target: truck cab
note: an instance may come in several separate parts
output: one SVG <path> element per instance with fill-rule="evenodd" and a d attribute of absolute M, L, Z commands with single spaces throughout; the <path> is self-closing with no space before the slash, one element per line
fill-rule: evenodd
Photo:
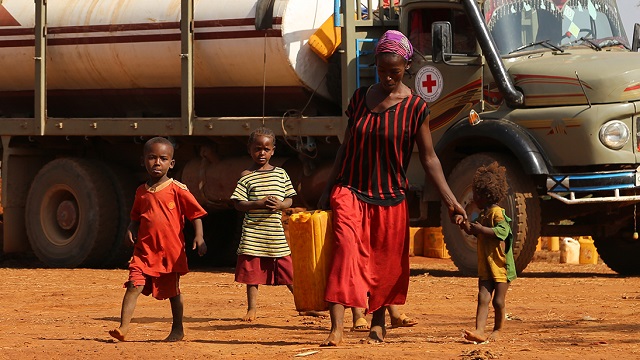
<path fill-rule="evenodd" d="M 572 0 L 566 1 L 494 0 L 428 1 L 409 0 L 402 2 L 399 27 L 411 40 L 416 51 L 406 83 L 427 101 L 431 110 L 431 128 L 435 146 L 452 189 L 472 219 L 480 212 L 471 199 L 471 177 L 478 166 L 495 161 L 506 167 L 510 188 L 509 196 L 502 205 L 512 220 L 517 271 L 522 271 L 531 260 L 540 236 L 573 236 L 592 235 L 602 259 L 614 270 L 621 273 L 640 273 L 635 261 L 640 251 L 636 230 L 636 204 L 638 200 L 638 123 L 640 112 L 640 56 L 637 52 L 637 40 L 629 42 L 623 28 L 615 1 Z M 455 263 L 464 274 L 476 274 L 475 238 L 465 234 L 448 220 L 444 210 L 441 219 L 446 245 Z M 424 199 L 433 205 L 422 207 L 431 210 L 437 207 L 437 197 L 430 193 L 428 183 L 424 188 Z M 424 216 L 425 224 L 434 224 L 433 212 Z"/>

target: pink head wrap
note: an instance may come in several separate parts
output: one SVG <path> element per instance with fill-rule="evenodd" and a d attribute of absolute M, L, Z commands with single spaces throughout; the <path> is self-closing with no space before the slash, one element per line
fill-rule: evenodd
<path fill-rule="evenodd" d="M 396 54 L 402 57 L 407 60 L 411 59 L 413 52 L 413 48 L 410 42 L 405 35 L 398 31 L 394 30 L 387 30 L 382 36 L 379 40 L 376 46 L 375 53 L 376 55 L 382 53 L 391 53 Z"/>

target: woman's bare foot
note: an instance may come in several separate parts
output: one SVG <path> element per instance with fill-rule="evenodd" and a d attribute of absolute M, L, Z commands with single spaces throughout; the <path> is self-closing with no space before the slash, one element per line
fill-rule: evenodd
<path fill-rule="evenodd" d="M 319 345 L 322 347 L 337 346 L 341 343 L 343 335 L 342 332 L 332 331 L 331 332 L 327 338 Z"/>
<path fill-rule="evenodd" d="M 168 336 L 163 340 L 167 342 L 172 342 L 181 341 L 184 337 L 184 333 L 182 328 L 172 328 L 172 330 Z"/>
<path fill-rule="evenodd" d="M 499 339 L 499 336 L 500 330 L 493 330 L 493 332 L 488 336 L 487 341 L 495 341 Z"/>
<path fill-rule="evenodd" d="M 374 344 L 378 344 L 384 342 L 384 339 L 386 335 L 386 331 L 385 327 L 377 325 L 370 327 L 370 331 L 368 337 L 360 341 L 361 343 Z"/>
<path fill-rule="evenodd" d="M 418 324 L 418 322 L 410 318 L 405 314 L 401 314 L 398 318 L 395 318 L 391 316 L 391 328 L 404 327 L 410 327 L 414 326 Z"/>
<path fill-rule="evenodd" d="M 481 343 L 486 341 L 487 337 L 483 334 L 477 333 L 478 332 L 473 332 L 466 330 L 464 330 L 464 338 L 467 340 L 476 342 Z"/>
<path fill-rule="evenodd" d="M 109 331 L 109 334 L 116 339 L 120 341 L 125 341 L 125 338 L 127 331 L 120 328 L 116 328 L 114 329 Z"/>
<path fill-rule="evenodd" d="M 256 320 L 256 310 L 254 309 L 249 309 L 246 314 L 242 319 L 242 321 L 251 322 Z"/>
<path fill-rule="evenodd" d="M 325 318 L 329 315 L 325 312 L 319 311 L 300 311 L 299 314 L 299 316 L 305 316 L 316 317 Z"/>

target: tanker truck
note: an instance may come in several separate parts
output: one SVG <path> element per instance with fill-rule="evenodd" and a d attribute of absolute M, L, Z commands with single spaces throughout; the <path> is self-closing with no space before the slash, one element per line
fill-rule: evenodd
<path fill-rule="evenodd" d="M 476 167 L 496 160 L 507 168 L 510 190 L 503 204 L 512 221 L 517 271 L 523 271 L 531 260 L 540 235 L 592 235 L 603 261 L 620 273 L 640 273 L 634 259 L 640 254 L 640 243 L 635 240 L 638 179 L 638 118 L 640 111 L 640 76 L 637 33 L 629 44 L 614 0 L 404 0 L 387 7 L 374 1 L 238 0 L 231 6 L 220 2 L 189 0 L 56 0 L 42 1 L 4 0 L 0 2 L 0 133 L 2 142 L 3 254 L 32 251 L 47 265 L 56 267 L 115 266 L 129 255 L 121 244 L 135 187 L 146 178 L 139 161 L 143 142 L 153 136 L 166 136 L 176 145 L 176 168 L 172 176 L 185 184 L 210 214 L 205 220 L 205 236 L 218 264 L 234 261 L 239 217 L 228 200 L 240 171 L 252 162 L 246 151 L 246 138 L 254 128 L 265 125 L 277 132 L 277 148 L 273 163 L 287 169 L 298 192 L 293 205 L 313 209 L 322 190 L 346 126 L 344 110 L 354 89 L 377 81 L 373 56 L 375 41 L 388 28 L 406 33 L 417 51 L 404 81 L 430 104 L 432 137 L 450 186 L 472 219 L 478 214 L 469 186 Z M 446 245 L 456 266 L 465 274 L 476 274 L 475 240 L 452 225 L 421 169 L 419 159 L 413 159 L 408 174 L 408 199 L 412 226 L 442 226 Z"/>

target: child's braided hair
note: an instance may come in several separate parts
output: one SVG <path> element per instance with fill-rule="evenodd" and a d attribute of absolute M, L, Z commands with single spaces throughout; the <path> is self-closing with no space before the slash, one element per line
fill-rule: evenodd
<path fill-rule="evenodd" d="M 274 132 L 270 129 L 266 127 L 261 127 L 257 128 L 249 135 L 248 146 L 251 146 L 254 142 L 258 136 L 262 136 L 269 137 L 271 138 L 273 146 L 275 146 L 276 142 L 276 138 Z"/>

